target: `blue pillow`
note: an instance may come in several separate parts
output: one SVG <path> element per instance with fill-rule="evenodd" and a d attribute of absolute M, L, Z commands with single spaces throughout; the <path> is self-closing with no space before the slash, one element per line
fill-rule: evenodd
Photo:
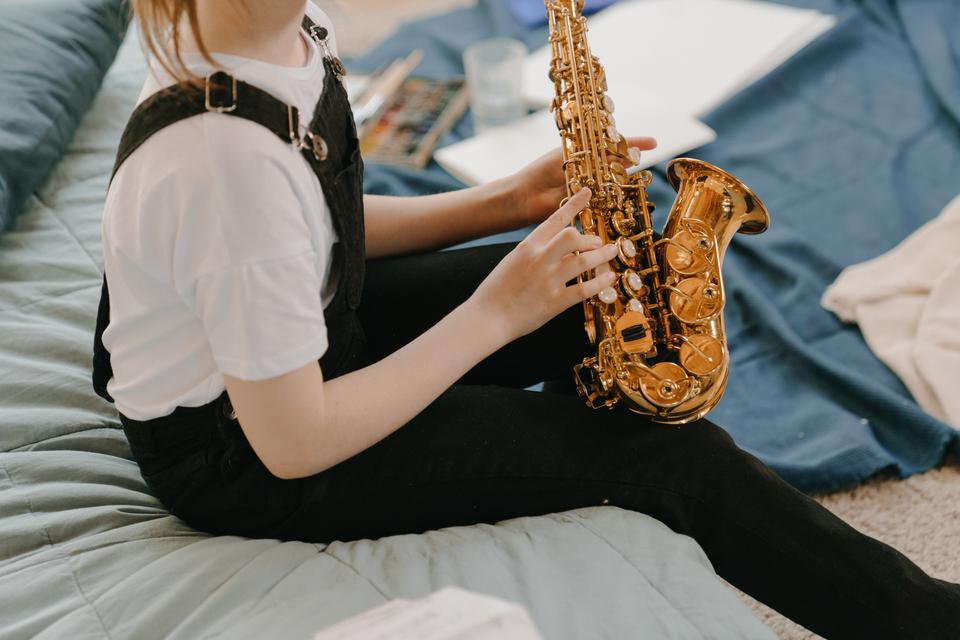
<path fill-rule="evenodd" d="M 128 21 L 128 14 L 124 0 L 0 0 L 0 231 L 9 229 L 27 199 L 43 182 L 62 155 L 99 88 L 105 73 L 115 57 Z"/>

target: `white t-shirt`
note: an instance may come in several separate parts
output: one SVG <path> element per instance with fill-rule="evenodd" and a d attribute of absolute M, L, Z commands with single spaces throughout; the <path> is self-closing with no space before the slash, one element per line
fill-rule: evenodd
<path fill-rule="evenodd" d="M 328 346 L 323 310 L 335 293 L 337 274 L 331 272 L 335 230 L 319 181 L 299 151 L 259 124 L 225 114 L 207 113 L 177 122 L 153 135 L 122 164 L 108 191 L 102 225 L 104 262 L 111 304 L 110 322 L 102 336 L 115 374 L 106 387 L 121 414 L 142 421 L 168 414 L 178 406 L 200 406 L 219 396 L 225 388 L 223 373 L 247 380 L 265 379 L 291 371 L 321 357 Z M 303 122 L 309 123 L 324 82 L 323 53 L 312 39 L 302 34 L 310 52 L 306 66 L 294 69 L 236 56 L 214 54 L 220 66 L 240 78 L 299 108 Z M 154 69 L 144 85 L 140 102 L 173 81 L 164 72 Z M 318 24 L 327 27 L 332 51 L 336 51 L 330 18 L 310 2 L 306 13 Z M 185 55 L 185 63 L 202 77 L 215 70 L 198 55 Z"/>

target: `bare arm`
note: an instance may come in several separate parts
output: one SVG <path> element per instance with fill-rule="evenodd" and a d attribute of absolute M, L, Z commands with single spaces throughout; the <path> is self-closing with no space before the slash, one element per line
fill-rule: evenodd
<path fill-rule="evenodd" d="M 472 239 L 540 223 L 555 210 L 567 193 L 561 153 L 559 148 L 542 156 L 514 175 L 485 185 L 435 195 L 415 197 L 399 197 L 368 195 L 364 197 L 367 255 L 372 258 L 436 249 Z M 629 145 L 642 150 L 654 149 L 657 141 L 648 137 L 628 138 Z"/>
<path fill-rule="evenodd" d="M 466 304 L 458 308 L 413 342 L 371 366 L 325 382 L 319 364 L 313 362 L 295 371 L 269 380 L 250 382 L 225 376 L 227 390 L 244 431 L 257 454 L 273 474 L 282 478 L 302 477 L 319 472 L 371 446 L 407 422 L 475 364 L 503 344 L 503 336 Z M 444 358 L 432 357 L 443 352 Z"/>
<path fill-rule="evenodd" d="M 370 195 L 364 195 L 365 242 L 367 255 L 372 258 L 436 249 L 479 237 L 518 228 L 527 224 L 519 213 L 516 191 L 511 180 L 505 179 L 480 186 L 427 196 L 405 197 Z"/>
<path fill-rule="evenodd" d="M 417 339 L 377 363 L 325 383 L 317 362 L 287 374 L 263 381 L 245 381 L 224 375 L 227 390 L 244 432 L 258 456 L 272 473 L 281 478 L 294 478 L 315 474 L 368 448 L 409 421 L 479 361 L 503 345 L 539 327 L 555 314 L 593 295 L 612 282 L 612 271 L 582 284 L 566 286 L 577 275 L 613 258 L 615 246 L 600 247 L 596 236 L 582 236 L 568 224 L 589 199 L 585 189 L 525 238 L 494 270 L 469 299 Z"/>

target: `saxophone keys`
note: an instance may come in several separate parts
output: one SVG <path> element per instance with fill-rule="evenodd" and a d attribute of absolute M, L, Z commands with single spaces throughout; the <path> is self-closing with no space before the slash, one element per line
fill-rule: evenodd
<path fill-rule="evenodd" d="M 679 351 L 679 362 L 688 371 L 697 376 L 706 376 L 717 370 L 724 363 L 724 348 L 722 343 L 717 339 L 709 335 L 701 334 L 696 334 L 684 338 L 684 342 Z"/>
<path fill-rule="evenodd" d="M 617 239 L 618 259 L 626 266 L 632 266 L 637 255 L 637 249 L 635 243 L 628 237 L 621 236 L 621 237 Z"/>
<path fill-rule="evenodd" d="M 604 107 L 608 114 L 613 114 L 615 110 L 615 103 L 613 99 L 608 95 L 604 94 L 602 98 L 602 102 Z"/>
<path fill-rule="evenodd" d="M 701 278 L 686 278 L 673 287 L 669 287 L 671 294 L 669 298 L 670 311 L 682 322 L 686 324 L 696 324 L 712 319 L 722 310 L 723 302 L 719 289 L 716 285 Z"/>
<path fill-rule="evenodd" d="M 615 231 L 621 236 L 632 236 L 634 234 L 637 225 L 636 220 L 624 211 L 616 210 L 611 219 L 611 223 Z M 626 255 L 626 252 L 622 251 L 622 246 L 620 254 Z M 633 244 L 629 237 L 624 240 L 626 240 Z M 634 256 L 635 254 L 635 244 L 634 246 Z"/>
<path fill-rule="evenodd" d="M 625 168 L 620 162 L 610 162 L 609 169 L 614 182 L 622 185 L 627 183 L 629 177 Z"/>
<path fill-rule="evenodd" d="M 628 298 L 642 298 L 647 293 L 647 289 L 642 279 L 635 271 L 628 269 L 621 275 L 621 284 L 624 291 Z"/>
<path fill-rule="evenodd" d="M 597 325 L 593 307 L 588 301 L 584 301 L 583 306 L 585 315 L 584 328 L 587 338 L 591 345 L 596 345 L 597 341 Z"/>
<path fill-rule="evenodd" d="M 628 311 L 620 316 L 616 324 L 616 331 L 622 351 L 629 354 L 644 354 L 650 351 L 654 345 L 654 341 L 647 316 L 643 313 L 642 304 L 639 311 Z"/>
<path fill-rule="evenodd" d="M 613 304 L 618 299 L 618 295 L 616 291 L 613 287 L 606 287 L 597 294 L 598 299 L 605 304 Z"/>
<path fill-rule="evenodd" d="M 712 264 L 714 243 L 710 235 L 704 232 L 697 232 L 687 229 L 683 229 L 674 235 L 667 243 L 665 254 L 666 261 L 676 271 L 684 275 L 689 275 L 706 271 Z"/>
<path fill-rule="evenodd" d="M 651 366 L 640 378 L 640 389 L 644 396 L 652 403 L 660 407 L 667 408 L 676 406 L 686 400 L 690 390 L 691 384 L 682 367 L 674 363 L 668 362 L 661 362 Z"/>
<path fill-rule="evenodd" d="M 587 358 L 581 364 L 574 367 L 574 379 L 578 394 L 585 400 L 588 406 L 594 409 L 605 407 L 611 408 L 620 399 L 615 395 L 611 396 L 609 392 L 613 382 L 603 375 L 595 358 Z"/>

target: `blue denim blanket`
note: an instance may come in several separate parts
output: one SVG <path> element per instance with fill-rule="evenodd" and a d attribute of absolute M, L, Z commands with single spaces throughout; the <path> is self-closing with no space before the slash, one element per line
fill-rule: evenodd
<path fill-rule="evenodd" d="M 795 486 L 806 491 L 832 490 L 852 485 L 887 467 L 904 476 L 934 467 L 950 447 L 957 447 L 957 432 L 920 410 L 898 378 L 871 353 L 856 326 L 844 325 L 818 304 L 821 294 L 843 267 L 878 256 L 936 215 L 960 189 L 960 4 L 953 0 L 790 0 L 789 4 L 827 11 L 839 17 L 837 26 L 767 77 L 721 106 L 705 119 L 720 134 L 716 142 L 689 154 L 714 163 L 741 178 L 757 192 L 771 211 L 773 227 L 761 236 L 734 238 L 723 267 L 729 302 L 725 312 L 732 358 L 731 380 L 726 395 L 710 417 Z M 493 35 L 509 35 L 525 41 L 532 50 L 546 42 L 546 28 L 525 30 L 497 0 L 481 0 L 478 6 L 408 25 L 364 58 L 350 62 L 353 69 L 369 70 L 419 46 L 427 54 L 417 73 L 439 75 L 462 74 L 461 51 L 472 41 Z M 365 185 L 370 192 L 404 194 L 436 192 L 462 186 L 434 163 L 421 173 L 369 166 Z M 658 228 L 673 197 L 659 166 L 651 194 L 660 205 Z M 471 134 L 469 118 L 464 118 L 441 144 Z"/>

